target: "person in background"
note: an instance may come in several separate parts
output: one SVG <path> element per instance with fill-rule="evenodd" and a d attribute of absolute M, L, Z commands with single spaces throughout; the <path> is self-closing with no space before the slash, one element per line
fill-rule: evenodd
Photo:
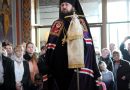
<path fill-rule="evenodd" d="M 107 66 L 105 62 L 103 61 L 99 61 L 99 64 L 98 65 L 101 72 L 102 78 L 102 80 L 106 85 L 107 90 L 116 90 L 114 89 L 115 85 L 114 87 L 115 83 L 114 80 L 114 76 L 112 72 L 107 69 Z"/>
<path fill-rule="evenodd" d="M 12 44 L 8 41 L 4 41 L 6 42 L 2 42 L 2 46 L 4 50 L 5 49 L 7 53 L 7 57 L 11 58 L 11 57 L 13 54 L 13 48 Z"/>
<path fill-rule="evenodd" d="M 99 49 L 95 49 L 96 58 L 97 66 L 99 62 L 100 61 L 101 53 Z"/>
<path fill-rule="evenodd" d="M 11 43 L 7 43 L 5 47 L 5 48 L 7 52 L 7 57 L 11 58 L 13 55 L 13 47 Z"/>
<path fill-rule="evenodd" d="M 6 58 L 7 57 L 7 53 L 6 49 L 2 47 L 2 56 L 3 54 Z"/>
<path fill-rule="evenodd" d="M 24 57 L 24 59 L 28 61 L 29 65 L 30 75 L 31 77 L 31 81 L 32 85 L 33 85 L 35 81 L 34 78 L 35 74 L 39 73 L 38 66 L 37 65 L 37 61 L 38 63 L 37 57 L 35 53 L 35 47 L 33 43 L 32 42 L 28 42 L 26 45 L 26 51 L 23 57 Z"/>
<path fill-rule="evenodd" d="M 76 68 L 69 68 L 69 63 L 68 65 L 69 60 L 68 58 L 70 55 L 67 50 L 72 51 L 72 49 L 66 49 L 69 48 L 69 44 L 66 41 L 67 33 L 69 30 L 69 26 L 75 24 L 72 19 L 71 17 L 71 16 L 76 18 L 75 15 L 75 13 L 79 15 L 84 16 L 84 14 L 80 4 L 78 0 L 60 0 L 60 2 L 59 19 L 55 21 L 54 22 L 51 28 L 48 40 L 46 46 L 47 46 L 46 57 L 46 62 L 49 70 L 48 83 L 49 90 L 77 90 L 78 87 L 81 90 L 97 90 L 96 84 L 96 80 L 101 76 L 99 70 L 97 66 L 95 55 L 95 51 L 94 49 L 93 42 L 89 28 L 88 24 L 85 18 L 86 17 L 80 17 L 77 19 L 76 19 L 78 23 L 78 27 L 77 25 L 74 27 L 72 28 L 78 28 L 81 26 L 83 36 L 82 37 L 77 35 L 71 38 L 75 38 L 76 36 L 76 42 L 80 37 L 81 42 L 83 47 L 82 48 L 78 47 L 78 50 L 81 49 L 83 49 L 84 58 L 79 61 L 80 62 L 81 61 L 83 60 L 84 64 L 84 68 L 78 68 L 79 63 L 74 67 Z M 78 58 L 82 56 L 80 52 L 75 51 L 70 54 L 78 53 L 76 54 L 78 55 L 72 56 Z M 73 24 L 69 22 L 72 20 Z M 79 74 L 78 78 L 77 77 L 77 73 Z M 77 45 L 78 46 L 79 46 L 79 43 L 77 43 Z M 77 78 L 79 81 L 80 82 L 77 82 Z M 75 46 L 76 44 L 72 44 Z M 70 37 L 68 40 L 71 39 Z M 68 18 L 66 17 L 67 15 L 68 17 Z M 77 50 L 77 48 L 74 49 Z M 79 83 L 79 85 L 76 84 Z"/>
<path fill-rule="evenodd" d="M 113 50 L 117 49 L 116 48 L 116 45 L 114 43 L 110 43 L 109 46 L 110 53 L 110 57 L 112 57 L 112 54 Z"/>
<path fill-rule="evenodd" d="M 108 70 L 112 71 L 113 73 L 113 62 L 110 56 L 110 50 L 108 48 L 104 48 L 101 50 L 101 54 L 100 61 L 104 61 L 106 63 Z"/>
<path fill-rule="evenodd" d="M 120 50 L 123 56 L 123 59 L 130 61 L 130 42 L 128 42 L 127 47 L 126 49 L 125 44 L 125 43 L 129 38 L 130 40 L 130 36 L 127 36 L 127 38 L 126 36 L 120 46 Z"/>
<path fill-rule="evenodd" d="M 12 71 L 13 73 L 12 68 L 12 63 L 13 63 L 11 59 L 7 57 L 6 57 L 1 53 L 3 53 L 2 48 L 2 44 L 0 41 L 0 90 L 16 90 L 13 88 L 14 84 L 12 78 L 13 78 Z"/>
<path fill-rule="evenodd" d="M 48 87 L 47 88 L 48 80 L 47 82 L 48 78 L 48 75 L 47 77 L 48 72 L 48 68 L 46 64 L 45 53 L 46 55 L 46 46 L 42 46 L 41 49 L 40 56 L 39 56 L 37 65 L 38 65 L 39 72 L 42 76 L 43 78 L 42 82 L 43 80 L 43 86 L 44 90 L 49 90 L 47 89 Z"/>
<path fill-rule="evenodd" d="M 24 60 L 23 56 L 24 50 L 22 46 L 21 45 L 17 45 L 14 49 L 14 55 L 12 57 L 13 63 L 13 67 L 12 68 L 14 71 L 13 76 L 14 74 L 14 79 L 15 87 L 13 87 L 17 89 L 15 90 L 29 90 L 30 84 L 30 75 L 29 66 L 28 62 Z"/>
<path fill-rule="evenodd" d="M 44 55 L 45 58 L 46 48 L 46 46 L 42 46 L 40 50 L 41 50 L 40 55 Z"/>
<path fill-rule="evenodd" d="M 121 57 L 121 53 L 120 50 L 114 50 L 112 55 L 113 57 L 114 62 L 113 60 L 114 64 L 114 76 L 115 80 L 116 90 L 130 90 L 129 88 L 130 74 L 130 64 L 127 60 L 123 60 Z"/>

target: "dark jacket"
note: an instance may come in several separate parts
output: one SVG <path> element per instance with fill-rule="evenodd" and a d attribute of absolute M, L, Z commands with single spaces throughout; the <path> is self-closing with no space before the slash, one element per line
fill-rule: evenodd
<path fill-rule="evenodd" d="M 121 43 L 120 48 L 120 50 L 123 56 L 123 59 L 130 61 L 130 55 L 127 49 L 125 49 L 125 44 L 123 43 Z"/>
<path fill-rule="evenodd" d="M 23 89 L 25 90 L 29 90 L 30 84 L 31 84 L 30 77 L 29 65 L 27 61 L 23 61 L 24 72 L 23 77 L 21 82 L 23 86 Z M 13 78 L 12 79 L 16 85 L 15 80 L 15 76 L 14 65 L 14 61 L 13 63 L 12 67 L 13 71 L 13 74 L 12 72 Z M 14 88 L 15 88 L 15 87 L 14 86 Z"/>
<path fill-rule="evenodd" d="M 118 68 L 117 71 L 115 79 L 116 79 L 115 82 L 116 80 L 117 90 L 129 90 L 130 90 L 130 89 L 128 89 L 128 85 L 130 80 L 130 63 L 129 62 L 124 60 L 120 60 L 120 63 Z M 124 76 L 127 78 L 124 80 L 122 80 L 121 77 Z M 114 64 L 115 66 L 115 61 Z"/>
<path fill-rule="evenodd" d="M 109 57 L 106 58 L 100 57 L 100 60 L 105 62 L 107 66 L 107 69 L 113 72 L 113 62 L 111 58 Z"/>
<path fill-rule="evenodd" d="M 43 75 L 47 74 L 48 70 L 46 63 L 45 56 L 46 55 L 40 55 L 38 59 L 38 63 L 37 63 L 39 71 L 39 73 Z"/>
<path fill-rule="evenodd" d="M 3 62 L 4 76 L 4 82 L 3 86 L 4 90 L 15 90 L 14 85 L 15 87 L 15 83 L 13 79 L 14 77 L 12 73 L 13 73 L 13 71 L 12 66 L 13 62 L 10 58 L 3 56 L 2 57 Z"/>
<path fill-rule="evenodd" d="M 29 61 L 33 58 L 27 53 L 29 52 L 25 52 L 25 54 L 23 56 L 24 59 L 28 61 Z"/>
<path fill-rule="evenodd" d="M 46 76 L 48 73 L 48 66 L 46 64 L 45 54 L 39 56 L 37 66 L 38 64 L 39 73 L 43 76 L 41 77 L 46 77 L 44 78 L 43 79 L 43 90 L 48 90 L 48 76 Z"/>

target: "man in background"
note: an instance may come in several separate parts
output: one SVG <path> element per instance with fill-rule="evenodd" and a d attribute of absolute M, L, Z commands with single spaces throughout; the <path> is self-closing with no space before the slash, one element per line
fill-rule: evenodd
<path fill-rule="evenodd" d="M 12 80 L 13 76 L 12 75 L 12 60 L 9 58 L 5 57 L 2 53 L 3 53 L 2 48 L 2 44 L 0 41 L 0 90 L 16 90 L 13 88 L 14 84 Z"/>

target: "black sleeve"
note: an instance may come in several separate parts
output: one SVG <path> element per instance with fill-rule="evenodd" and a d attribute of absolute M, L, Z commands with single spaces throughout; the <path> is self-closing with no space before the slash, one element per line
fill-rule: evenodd
<path fill-rule="evenodd" d="M 43 75 L 47 74 L 48 70 L 45 60 L 45 57 L 44 59 L 41 55 L 38 60 L 37 66 L 38 64 L 39 73 L 41 73 Z"/>
<path fill-rule="evenodd" d="M 121 53 L 123 54 L 125 51 L 125 47 L 124 43 L 121 43 L 120 48 Z"/>
<path fill-rule="evenodd" d="M 30 72 L 29 67 L 29 65 L 27 61 L 23 61 L 24 69 L 24 73 L 23 78 L 21 82 L 23 84 L 24 90 L 28 90 L 30 86 L 31 82 Z"/>

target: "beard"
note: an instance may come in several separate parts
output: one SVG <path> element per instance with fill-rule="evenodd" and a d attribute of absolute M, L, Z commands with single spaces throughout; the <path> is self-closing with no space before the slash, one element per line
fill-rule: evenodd
<path fill-rule="evenodd" d="M 61 13 L 60 14 L 60 18 L 64 19 L 66 15 L 67 16 L 72 15 L 74 11 L 72 8 L 71 11 L 67 11 L 67 10 L 60 11 Z"/>
<path fill-rule="evenodd" d="M 69 11 L 68 9 L 64 9 L 60 12 L 66 14 L 73 12 L 73 9 L 72 9 Z"/>

